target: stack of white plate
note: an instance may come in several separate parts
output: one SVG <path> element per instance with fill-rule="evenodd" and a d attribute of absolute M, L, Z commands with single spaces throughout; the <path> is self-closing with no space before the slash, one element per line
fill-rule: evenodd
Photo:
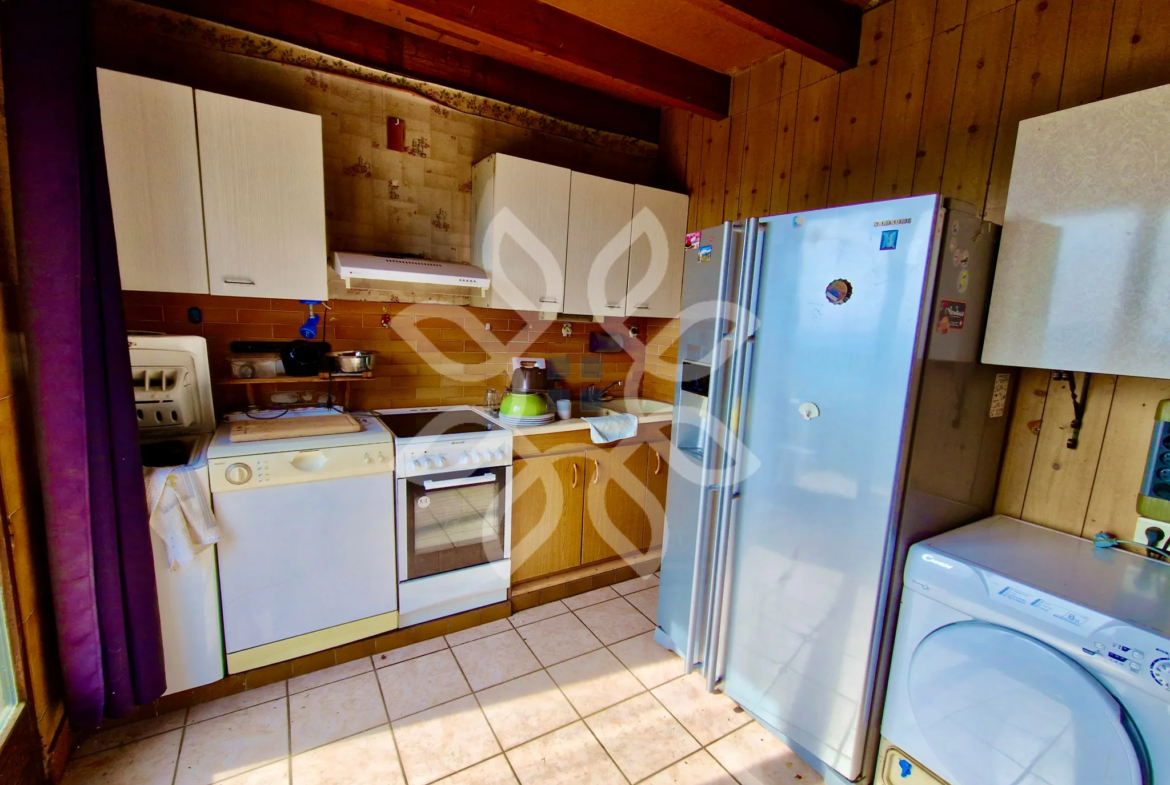
<path fill-rule="evenodd" d="M 537 416 L 517 416 L 499 415 L 499 420 L 506 425 L 516 427 L 526 427 L 542 425 L 553 422 L 556 418 L 556 412 L 550 412 L 546 414 Z"/>

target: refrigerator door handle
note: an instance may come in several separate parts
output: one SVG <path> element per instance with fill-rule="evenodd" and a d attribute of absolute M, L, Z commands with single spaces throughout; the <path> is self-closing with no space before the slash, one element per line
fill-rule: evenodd
<path fill-rule="evenodd" d="M 713 691 L 716 684 L 716 654 L 722 622 L 728 567 L 727 552 L 731 523 L 731 497 L 734 493 L 735 460 L 739 452 L 738 442 L 744 420 L 741 407 L 744 378 L 743 373 L 749 330 L 754 334 L 753 293 L 758 270 L 759 242 L 759 219 L 750 219 L 747 225 L 739 273 L 739 288 L 736 306 L 732 361 L 727 390 L 727 399 L 722 407 L 724 444 L 721 451 L 720 486 L 727 491 L 721 497 L 713 540 L 712 568 L 707 599 L 707 622 L 704 658 L 708 689 Z"/>
<path fill-rule="evenodd" d="M 694 569 L 690 583 L 690 613 L 687 619 L 687 641 L 683 648 L 683 666 L 688 674 L 693 670 L 700 634 L 707 639 L 707 621 L 702 611 L 710 566 L 711 513 L 718 510 L 718 492 L 715 488 L 715 502 L 711 501 L 711 493 L 704 493 L 698 514 L 698 527 Z M 711 475 L 715 469 L 716 444 L 711 426 L 714 416 L 720 412 L 723 404 L 722 385 L 723 347 L 724 337 L 718 334 L 711 350 L 710 392 L 708 399 L 707 417 L 703 422 L 700 438 L 703 465 L 702 484 L 711 484 Z M 716 332 L 723 333 L 723 322 L 727 314 L 727 300 L 731 282 L 732 267 L 729 262 L 736 235 L 743 229 L 734 227 L 729 220 L 723 223 L 723 244 L 721 249 L 723 264 L 715 307 Z"/>

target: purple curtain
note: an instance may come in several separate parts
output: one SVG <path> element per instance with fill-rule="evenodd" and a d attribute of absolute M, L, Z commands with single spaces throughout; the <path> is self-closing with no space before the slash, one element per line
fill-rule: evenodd
<path fill-rule="evenodd" d="M 103 717 L 121 716 L 165 692 L 160 622 L 114 237 L 89 36 L 88 3 L 83 0 L 11 0 L 3 4 L 2 35 L 3 74 L 23 311 L 47 535 L 50 576 L 69 720 L 75 728 L 95 728 Z"/>

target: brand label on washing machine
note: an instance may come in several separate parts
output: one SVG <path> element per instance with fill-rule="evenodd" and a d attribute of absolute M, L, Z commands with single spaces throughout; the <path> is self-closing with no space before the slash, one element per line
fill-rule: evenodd
<path fill-rule="evenodd" d="M 1012 606 L 1029 615 L 1041 619 L 1058 626 L 1075 629 L 1085 629 L 1097 627 L 1102 621 L 1096 614 L 1064 604 L 1053 597 L 1030 587 L 1008 582 L 995 576 L 987 576 L 994 597 L 998 602 Z"/>

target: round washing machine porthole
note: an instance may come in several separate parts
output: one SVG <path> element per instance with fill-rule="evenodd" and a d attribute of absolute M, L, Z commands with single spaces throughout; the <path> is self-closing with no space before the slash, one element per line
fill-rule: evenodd
<path fill-rule="evenodd" d="M 1094 676 L 1060 652 L 1022 633 L 982 622 L 961 622 L 940 628 L 923 639 L 912 656 L 907 683 L 911 707 L 918 728 L 937 760 L 936 771 L 952 785 L 1097 785 L 1145 785 L 1140 757 L 1141 743 L 1131 735 L 1123 708 Z"/>

